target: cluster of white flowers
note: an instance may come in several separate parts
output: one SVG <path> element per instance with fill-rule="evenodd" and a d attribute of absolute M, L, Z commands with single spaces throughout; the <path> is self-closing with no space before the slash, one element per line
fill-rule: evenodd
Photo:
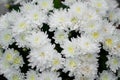
<path fill-rule="evenodd" d="M 51 80 L 55 79 L 56 80 L 62 80 L 63 78 L 61 72 L 68 74 L 69 77 L 74 77 L 74 80 L 92 80 L 96 79 L 101 80 L 117 80 L 119 76 L 117 74 L 120 68 L 120 31 L 118 27 L 120 24 L 120 10 L 118 7 L 119 4 L 114 0 L 66 0 L 61 3 L 66 5 L 66 8 L 54 8 L 54 0 L 30 0 L 20 3 L 21 5 L 18 12 L 14 10 L 5 14 L 0 17 L 0 47 L 1 45 L 0 52 L 0 74 L 4 74 L 5 77 L 9 80 Z M 15 47 L 11 48 L 14 43 L 18 49 L 20 48 L 24 49 L 25 48 L 30 50 L 27 56 L 29 64 L 30 68 L 28 72 L 23 73 L 21 70 L 26 63 L 23 58 L 24 53 L 20 52 L 20 50 L 17 51 Z M 106 57 L 109 61 L 105 62 L 107 69 L 99 72 L 99 66 L 101 65 L 99 62 L 101 55 L 105 55 L 101 51 L 102 48 L 109 53 Z M 47 26 L 49 28 L 46 30 Z M 53 33 L 52 35 L 49 33 Z"/>

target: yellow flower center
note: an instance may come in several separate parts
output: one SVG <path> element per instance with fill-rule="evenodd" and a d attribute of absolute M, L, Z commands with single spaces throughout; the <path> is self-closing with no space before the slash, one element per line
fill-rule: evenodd
<path fill-rule="evenodd" d="M 4 6 L 8 9 L 11 7 L 9 6 L 11 5 L 7 4 Z"/>
<path fill-rule="evenodd" d="M 87 54 L 87 58 L 92 58 L 92 54 Z"/>
<path fill-rule="evenodd" d="M 79 14 L 81 12 L 81 8 L 79 7 L 77 7 L 76 10 Z"/>
<path fill-rule="evenodd" d="M 40 57 L 45 57 L 45 53 L 43 52 L 41 52 L 40 55 Z"/>
<path fill-rule="evenodd" d="M 74 53 L 74 49 L 71 45 L 69 48 L 68 46 L 68 50 L 70 53 Z"/>
<path fill-rule="evenodd" d="M 12 80 L 20 80 L 18 76 L 16 75 L 15 74 L 12 78 Z"/>
<path fill-rule="evenodd" d="M 112 19 L 113 18 L 113 14 L 111 13 L 110 12 L 109 18 Z"/>
<path fill-rule="evenodd" d="M 117 59 L 113 59 L 113 62 L 115 65 L 118 64 L 119 61 Z"/>
<path fill-rule="evenodd" d="M 13 57 L 11 57 L 13 56 L 9 53 L 6 54 L 6 59 L 7 61 L 11 61 Z"/>
<path fill-rule="evenodd" d="M 78 19 L 74 17 L 71 19 L 72 24 L 73 23 L 77 23 L 78 21 Z"/>
<path fill-rule="evenodd" d="M 60 17 L 59 20 L 60 23 L 64 22 L 66 20 L 62 17 Z"/>
<path fill-rule="evenodd" d="M 46 2 L 42 2 L 42 6 L 44 7 L 47 7 L 48 5 L 48 3 Z"/>
<path fill-rule="evenodd" d="M 14 59 L 14 64 L 20 64 L 21 60 L 20 57 L 18 57 Z"/>
<path fill-rule="evenodd" d="M 39 37 L 35 37 L 34 41 L 36 42 L 34 43 L 38 43 L 40 40 L 40 38 Z"/>
<path fill-rule="evenodd" d="M 21 22 L 19 25 L 19 28 L 23 28 L 22 29 L 26 27 L 26 23 L 25 22 Z"/>
<path fill-rule="evenodd" d="M 85 44 L 85 46 L 89 47 L 87 46 L 91 45 L 87 42 Z"/>
<path fill-rule="evenodd" d="M 60 59 L 54 59 L 53 62 L 54 65 L 58 65 L 60 63 L 59 60 Z"/>
<path fill-rule="evenodd" d="M 97 7 L 100 8 L 102 7 L 102 4 L 101 3 L 97 3 Z"/>
<path fill-rule="evenodd" d="M 111 46 L 113 43 L 112 39 L 106 39 L 105 43 L 107 46 Z"/>
<path fill-rule="evenodd" d="M 33 74 L 30 78 L 30 80 L 35 80 L 35 76 Z"/>
<path fill-rule="evenodd" d="M 104 75 L 102 79 L 103 80 L 108 80 L 108 76 L 106 75 Z"/>
<path fill-rule="evenodd" d="M 98 38 L 99 37 L 99 33 L 97 32 L 95 32 L 91 35 L 93 35 L 93 38 Z"/>
<path fill-rule="evenodd" d="M 12 39 L 11 38 L 10 34 L 5 34 L 4 37 L 4 39 L 8 41 L 8 40 Z"/>
<path fill-rule="evenodd" d="M 71 60 L 69 63 L 69 66 L 72 67 L 76 67 L 78 65 L 74 62 L 76 61 Z"/>
<path fill-rule="evenodd" d="M 25 6 L 26 10 L 30 10 L 31 7 L 28 5 Z"/>
<path fill-rule="evenodd" d="M 88 27 L 90 28 L 94 28 L 95 27 L 94 24 L 92 24 Z"/>
<path fill-rule="evenodd" d="M 59 34 L 58 37 L 60 39 L 64 39 L 64 34 Z"/>
<path fill-rule="evenodd" d="M 38 20 L 39 19 L 39 15 L 38 14 L 34 14 L 34 16 L 33 14 L 34 20 Z"/>

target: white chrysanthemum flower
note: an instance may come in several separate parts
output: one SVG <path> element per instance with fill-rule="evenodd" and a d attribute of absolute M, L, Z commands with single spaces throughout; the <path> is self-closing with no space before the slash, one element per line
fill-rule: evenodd
<path fill-rule="evenodd" d="M 101 33 L 101 29 L 97 30 L 96 30 L 89 32 L 91 31 L 83 33 L 83 34 L 81 35 L 86 36 L 93 41 L 99 44 L 99 42 L 103 42 L 104 38 L 104 34 L 102 33 Z"/>
<path fill-rule="evenodd" d="M 52 60 L 51 61 L 51 67 L 52 65 L 51 70 L 55 71 L 53 70 L 58 70 L 63 68 L 64 62 L 64 57 L 63 59 L 60 53 L 56 53 L 52 55 L 54 55 L 54 56 Z"/>
<path fill-rule="evenodd" d="M 77 1 L 72 5 L 70 7 L 69 12 L 73 13 L 73 15 L 75 15 L 80 18 L 82 18 L 84 15 L 86 9 L 87 11 L 87 4 L 79 1 Z"/>
<path fill-rule="evenodd" d="M 4 52 L 3 58 L 0 60 L 0 65 L 1 63 L 0 68 L 1 73 L 5 74 L 6 75 L 11 74 L 11 70 L 13 69 L 17 69 L 18 71 L 19 67 L 22 67 L 23 66 L 23 62 L 22 58 L 23 57 L 19 58 L 21 56 L 17 57 L 19 56 L 15 56 L 13 57 L 15 58 L 11 59 L 12 57 L 12 55 L 6 55 Z M 14 52 L 12 53 L 17 55 L 19 53 L 16 52 Z M 5 54 L 7 58 L 8 59 L 3 59 L 5 58 Z M 8 61 L 9 60 L 12 60 L 10 61 L 12 62 Z"/>
<path fill-rule="evenodd" d="M 17 56 L 17 55 L 12 59 L 14 59 L 12 63 L 12 67 L 13 67 L 17 69 L 20 67 L 22 67 L 24 63 L 23 58 L 22 56 Z"/>
<path fill-rule="evenodd" d="M 92 54 L 97 53 L 101 50 L 100 49 L 99 45 L 100 46 L 99 44 L 94 42 L 85 36 L 80 36 L 82 37 L 78 38 L 79 48 L 80 46 L 80 50 L 83 54 L 90 53 L 94 53 Z"/>
<path fill-rule="evenodd" d="M 119 40 L 117 36 L 113 35 L 107 35 L 109 36 L 105 36 L 103 42 L 103 48 L 108 51 L 110 50 L 111 52 L 112 49 L 112 47 L 113 49 L 115 45 L 116 47 L 116 44 Z"/>
<path fill-rule="evenodd" d="M 28 70 L 30 71 L 27 71 L 26 75 L 26 79 L 24 80 L 38 80 L 39 74 L 38 72 L 33 70 Z"/>
<path fill-rule="evenodd" d="M 8 19 L 7 19 L 9 16 L 7 14 L 0 17 L 0 24 L 1 22 L 0 26 L 0 30 L 7 29 L 5 28 L 10 28 L 10 23 Z"/>
<path fill-rule="evenodd" d="M 98 43 L 101 42 L 103 42 L 103 36 L 104 36 L 99 29 L 98 31 L 94 31 L 90 33 L 88 33 L 88 37 L 92 40 Z"/>
<path fill-rule="evenodd" d="M 13 68 L 16 69 L 20 68 L 18 67 L 24 64 L 19 65 L 15 65 L 13 64 L 14 60 L 16 63 L 17 61 L 16 62 L 14 58 L 17 58 L 16 54 L 17 56 L 18 54 L 18 52 L 13 50 L 14 49 L 8 49 L 7 51 L 6 49 L 0 61 L 0 65 L 1 63 L 0 67 L 1 73 L 8 74 L 11 72 L 9 71 Z M 20 63 L 22 63 L 21 61 Z"/>
<path fill-rule="evenodd" d="M 87 8 L 84 14 L 83 20 L 87 22 L 92 20 L 95 21 L 99 21 L 101 18 L 102 17 L 98 15 L 94 9 L 95 8 L 88 7 L 90 8 Z"/>
<path fill-rule="evenodd" d="M 83 75 L 87 77 L 95 78 L 97 74 L 97 69 L 98 65 L 94 64 L 92 64 L 84 62 L 84 63 L 81 64 L 76 71 L 77 75 Z"/>
<path fill-rule="evenodd" d="M 100 76 L 98 80 L 117 80 L 117 78 L 114 73 L 110 72 L 111 71 L 106 71 L 104 70 L 100 75 Z"/>
<path fill-rule="evenodd" d="M 26 14 L 25 12 L 25 17 L 28 21 L 27 22 L 32 25 L 33 25 L 33 29 L 35 24 L 36 25 L 40 27 L 40 25 L 41 25 L 46 22 L 47 18 L 47 13 L 46 13 L 39 9 L 39 6 L 34 6 L 32 9 L 32 13 L 30 8 L 29 12 L 28 10 Z"/>
<path fill-rule="evenodd" d="M 36 31 L 38 32 L 34 31 L 31 31 L 27 37 L 26 35 L 26 39 L 25 37 L 26 41 L 30 42 L 29 43 L 30 48 L 37 48 L 41 47 L 47 43 L 51 42 L 50 41 L 47 37 L 48 37 L 47 34 L 43 33 L 45 32 L 38 31 L 40 32 Z"/>
<path fill-rule="evenodd" d="M 72 13 L 72 12 L 68 10 L 68 16 L 70 20 L 70 25 L 69 26 L 70 30 L 74 30 L 80 27 L 81 23 L 81 17 L 77 17 L 77 15 Z"/>
<path fill-rule="evenodd" d="M 69 74 L 69 76 L 73 76 L 76 72 L 77 69 L 81 64 L 80 60 L 76 57 L 72 58 L 66 58 L 64 64 L 65 68 L 62 70 L 65 72 L 69 72 L 67 71 L 71 72 Z"/>
<path fill-rule="evenodd" d="M 113 23 L 106 21 L 108 20 L 103 20 L 103 23 L 101 25 L 102 30 L 100 31 L 105 35 L 109 35 L 114 33 L 116 29 L 116 26 L 113 25 Z"/>
<path fill-rule="evenodd" d="M 59 78 L 59 73 L 50 71 L 43 71 L 40 75 L 39 80 L 62 80 L 60 76 Z"/>
<path fill-rule="evenodd" d="M 5 77 L 9 80 L 26 80 L 24 78 L 24 74 L 22 73 L 18 70 L 12 69 L 10 73 L 5 75 Z"/>
<path fill-rule="evenodd" d="M 0 44 L 3 48 L 7 48 L 8 46 L 14 42 L 12 31 L 8 29 L 0 31 Z"/>
<path fill-rule="evenodd" d="M 50 25 L 50 28 L 54 28 L 63 29 L 67 29 L 69 27 L 70 21 L 69 16 L 68 18 L 68 13 L 66 9 L 62 10 L 64 9 L 59 9 L 61 10 L 54 10 L 53 13 L 52 12 L 50 16 L 49 14 L 49 20 L 48 24 Z M 54 23 L 53 24 L 53 22 L 54 22 Z"/>
<path fill-rule="evenodd" d="M 108 59 L 107 63 L 106 63 L 109 68 L 114 72 L 116 72 L 116 69 L 117 71 L 120 67 L 120 57 L 119 57 L 115 55 L 108 55 L 108 57 L 107 55 Z"/>
<path fill-rule="evenodd" d="M 24 33 L 21 33 L 17 35 L 14 36 L 16 43 L 17 46 L 18 44 L 18 47 L 27 47 L 28 46 L 28 42 L 26 41 L 25 37 L 28 36 L 26 32 L 22 32 Z"/>
<path fill-rule="evenodd" d="M 9 63 L 12 63 L 14 59 L 14 58 L 16 55 L 15 51 L 12 49 L 9 49 L 5 50 L 3 57 L 5 57 L 3 59 Z"/>
<path fill-rule="evenodd" d="M 2 22 L 0 22 L 1 23 L 3 24 L 0 24 L 1 28 L 6 29 L 11 29 L 16 22 L 16 19 L 18 19 L 18 17 L 21 17 L 21 13 L 16 11 L 17 10 L 13 10 L 10 12 L 6 12 L 8 13 L 4 15 L 1 19 Z"/>
<path fill-rule="evenodd" d="M 31 28 L 31 25 L 27 22 L 30 20 L 25 19 L 22 15 L 18 17 L 20 18 L 19 19 L 17 18 L 18 19 L 17 22 L 14 22 L 14 26 L 12 26 L 12 29 L 15 34 L 19 34 Z"/>
<path fill-rule="evenodd" d="M 63 55 L 64 53 L 65 57 L 74 57 L 80 54 L 78 46 L 79 46 L 77 42 L 76 43 L 77 40 L 76 39 L 72 39 L 72 41 L 69 41 L 68 39 L 66 40 L 65 40 L 63 45 L 60 46 L 63 48 L 62 53 Z"/>
<path fill-rule="evenodd" d="M 28 57 L 29 57 L 29 60 L 30 64 L 28 64 L 34 68 L 35 67 L 37 67 L 38 71 L 40 69 L 42 71 L 47 68 L 51 67 L 51 62 L 54 56 L 54 54 L 57 52 L 54 50 L 54 46 L 49 43 L 44 45 L 40 48 L 36 49 L 32 49 Z"/>
<path fill-rule="evenodd" d="M 88 4 L 93 5 L 91 6 L 95 8 L 97 13 L 103 16 L 105 16 L 107 11 L 109 8 L 107 2 L 104 0 L 90 0 L 90 3 Z"/>
<path fill-rule="evenodd" d="M 56 31 L 55 29 L 54 37 L 52 38 L 54 38 L 56 43 L 63 44 L 64 44 L 64 42 L 67 38 L 68 40 L 68 32 L 65 32 L 67 31 L 57 29 Z"/>

